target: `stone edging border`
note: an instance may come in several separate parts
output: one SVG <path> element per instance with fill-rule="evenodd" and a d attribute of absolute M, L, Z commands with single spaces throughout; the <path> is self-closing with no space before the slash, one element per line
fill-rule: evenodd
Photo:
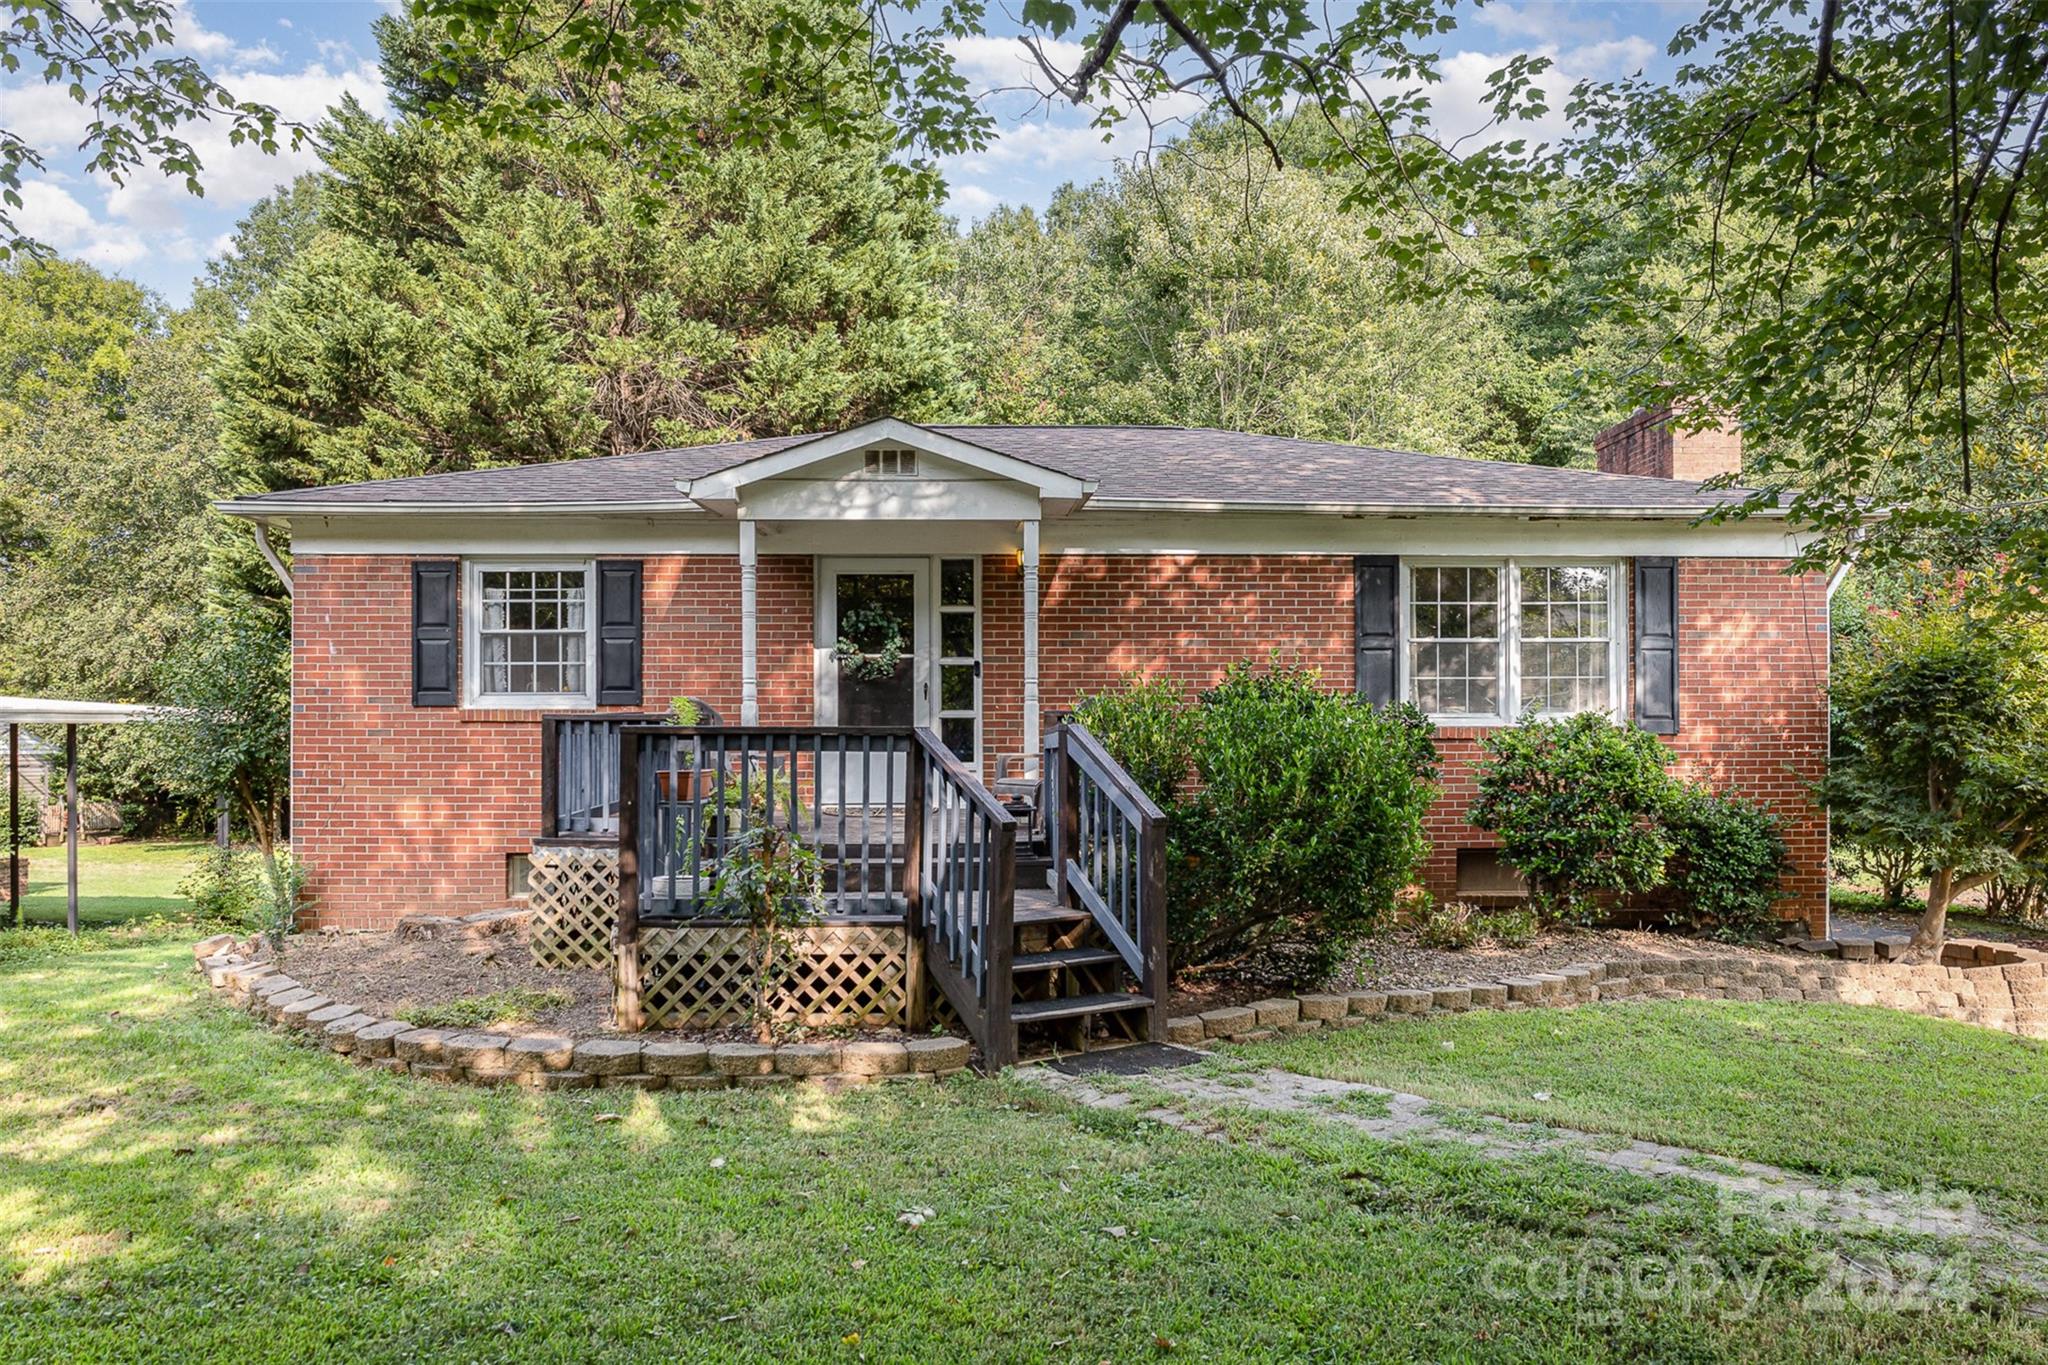
<path fill-rule="evenodd" d="M 866 1040 L 784 1044 L 704 1043 L 609 1036 L 579 1039 L 557 1034 L 518 1035 L 421 1026 L 380 1017 L 307 988 L 271 963 L 257 962 L 236 950 L 233 937 L 222 935 L 194 945 L 196 962 L 215 994 L 280 1027 L 370 1068 L 444 1083 L 517 1084 L 545 1090 L 611 1087 L 647 1090 L 708 1090 L 732 1087 L 765 1088 L 803 1083 L 838 1090 L 874 1083 L 930 1083 L 946 1080 L 967 1068 L 970 1050 L 967 1039 L 941 1035 L 900 1041 Z"/>
<path fill-rule="evenodd" d="M 1207 1041 L 1254 1042 L 1279 1035 L 1358 1025 L 1376 1018 L 1582 1004 L 1612 1000 L 1726 999 L 1748 1001 L 1820 1001 L 1886 1007 L 1993 1028 L 2027 1038 L 2048 1039 L 2048 954 L 1972 940 L 1951 940 L 1940 964 L 1882 961 L 1864 945 L 1844 958 L 1820 955 L 1828 949 L 1808 948 L 1808 956 L 1777 958 L 1708 955 L 1590 961 L 1490 982 L 1343 993 L 1306 993 L 1168 1019 L 1168 1042 L 1197 1045 Z"/>

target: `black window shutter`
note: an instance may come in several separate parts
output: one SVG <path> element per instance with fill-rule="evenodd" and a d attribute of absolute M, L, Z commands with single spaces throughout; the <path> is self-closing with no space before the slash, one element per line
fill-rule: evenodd
<path fill-rule="evenodd" d="M 457 706 L 460 699 L 460 676 L 459 561 L 416 561 L 413 568 L 412 638 L 414 706 Z"/>
<path fill-rule="evenodd" d="M 1395 699 L 1397 673 L 1399 557 L 1362 555 L 1354 558 L 1356 691 L 1375 706 L 1386 706 Z"/>
<path fill-rule="evenodd" d="M 1675 559 L 1665 558 L 1638 558 L 1635 563 L 1636 671 L 1636 720 L 1643 730 L 1662 735 L 1677 734 L 1679 727 L 1678 688 L 1678 595 Z"/>
<path fill-rule="evenodd" d="M 596 701 L 602 705 L 642 705 L 642 563 L 637 560 L 603 560 L 596 563 L 598 624 Z"/>

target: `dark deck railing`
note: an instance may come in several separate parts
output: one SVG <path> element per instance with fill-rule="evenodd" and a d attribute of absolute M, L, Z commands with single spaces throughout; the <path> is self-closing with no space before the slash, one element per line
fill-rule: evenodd
<path fill-rule="evenodd" d="M 1015 820 L 928 729 L 904 730 L 636 725 L 622 729 L 616 782 L 621 891 L 616 941 L 618 1022 L 626 1029 L 641 1027 L 638 945 L 641 925 L 720 924 L 728 912 L 712 894 L 719 867 L 744 832 L 765 824 L 787 831 L 820 857 L 826 918 L 836 921 L 886 920 L 905 924 L 914 954 L 938 983 L 995 1068 L 1016 1059 L 1010 1015 L 1015 873 Z M 912 1025 L 922 1022 L 922 996 L 913 999 Z"/>
<path fill-rule="evenodd" d="M 914 807 L 918 814 L 917 893 L 910 906 L 912 937 L 926 946 L 925 966 L 981 1046 L 987 1070 L 997 1070 L 1017 1059 L 1016 1030 L 1011 1018 L 1016 874 L 1016 819 L 930 729 L 920 728 L 913 734 Z"/>
<path fill-rule="evenodd" d="M 835 919 L 902 918 L 906 910 L 912 736 L 907 731 L 639 726 L 626 730 L 618 788 L 625 796 L 620 833 L 630 834 L 639 917 L 643 923 L 717 922 L 722 911 L 711 896 L 718 869 L 735 841 L 751 829 L 767 825 L 790 833 L 820 858 L 828 916 Z"/>
<path fill-rule="evenodd" d="M 542 838 L 611 841 L 617 838 L 618 822 L 620 732 L 624 726 L 659 723 L 664 715 L 609 712 L 547 714 L 543 716 L 540 775 Z"/>
<path fill-rule="evenodd" d="M 1165 1039 L 1168 986 L 1164 873 L 1166 816 L 1078 720 L 1062 723 L 1046 748 L 1047 772 L 1053 779 L 1045 784 L 1054 808 L 1047 815 L 1056 896 L 1062 905 L 1086 910 L 1153 1002 L 1147 1037 Z"/>

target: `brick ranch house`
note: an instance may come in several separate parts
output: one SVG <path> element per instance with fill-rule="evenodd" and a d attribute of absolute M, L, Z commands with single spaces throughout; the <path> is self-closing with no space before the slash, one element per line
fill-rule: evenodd
<path fill-rule="evenodd" d="M 999 755 L 1037 753 L 1044 716 L 1135 671 L 1206 686 L 1232 661 L 1271 653 L 1315 667 L 1330 687 L 1418 701 L 1439 723 L 1446 764 L 1425 881 L 1440 898 L 1508 891 L 1487 836 L 1465 823 L 1479 738 L 1524 712 L 1608 711 L 1666 737 L 1685 772 L 1765 800 L 1781 814 L 1794 858 L 1786 913 L 1826 933 L 1826 819 L 1807 799 L 1827 749 L 1828 582 L 1785 572 L 1801 542 L 1780 517 L 1698 525 L 1698 515 L 1729 496 L 1697 482 L 1739 467 L 1739 435 L 1674 431 L 1666 414 L 1645 414 L 1601 434 L 1597 472 L 1512 465 L 1218 431 L 1136 427 L 923 426 L 883 419 L 845 431 L 268 494 L 223 503 L 225 513 L 288 531 L 293 555 L 293 841 L 308 871 L 312 919 L 322 926 L 382 927 L 411 912 L 457 913 L 500 905 L 519 892 L 541 819 L 542 718 L 567 711 L 655 712 L 688 695 L 743 726 L 923 724 L 989 778 Z M 893 622 L 906 650 L 894 677 L 861 687 L 841 675 L 834 642 Z"/>

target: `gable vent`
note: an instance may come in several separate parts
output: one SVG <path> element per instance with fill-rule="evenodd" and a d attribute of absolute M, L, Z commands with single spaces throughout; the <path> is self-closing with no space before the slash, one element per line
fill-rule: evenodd
<path fill-rule="evenodd" d="M 884 447 L 865 451 L 865 473 L 879 477 L 914 477 L 917 473 L 917 461 L 916 452 L 907 448 Z"/>

